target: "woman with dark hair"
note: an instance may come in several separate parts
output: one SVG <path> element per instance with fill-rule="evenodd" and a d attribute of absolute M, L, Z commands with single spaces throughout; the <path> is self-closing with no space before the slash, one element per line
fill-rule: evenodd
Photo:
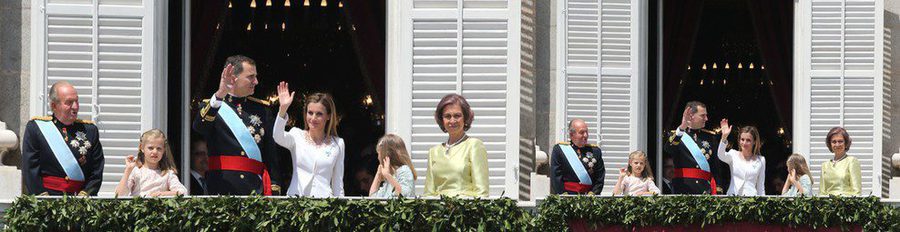
<path fill-rule="evenodd" d="M 860 164 L 857 158 L 847 154 L 852 141 L 847 131 L 841 127 L 834 127 L 828 133 L 826 137 L 826 145 L 830 151 L 834 153 L 834 157 L 830 161 L 825 161 L 822 165 L 822 178 L 819 191 L 821 195 L 833 195 L 856 196 L 861 194 L 861 171 Z"/>
<path fill-rule="evenodd" d="M 277 89 L 280 106 L 273 130 L 274 141 L 279 145 L 291 151 L 294 170 L 287 194 L 289 196 L 332 197 L 344 196 L 344 190 L 343 186 L 345 145 L 343 139 L 337 136 L 337 129 L 338 119 L 334 102 L 330 94 L 322 93 L 314 93 L 307 96 L 303 107 L 305 131 L 299 128 L 292 128 L 285 134 L 285 125 L 289 118 L 286 112 L 294 98 L 294 92 L 289 92 L 287 83 L 281 82 Z"/>
<path fill-rule="evenodd" d="M 728 141 L 728 137 L 731 132 L 732 128 L 727 119 L 722 119 L 720 125 L 722 135 L 717 154 L 718 158 L 730 166 L 731 174 L 731 180 L 727 195 L 751 196 L 765 195 L 765 175 L 766 159 L 760 154 L 761 144 L 761 140 L 757 129 L 752 126 L 747 126 L 740 128 L 739 139 L 739 150 L 727 150 Z"/>
<path fill-rule="evenodd" d="M 471 128 L 474 117 L 474 113 L 464 97 L 457 94 L 449 94 L 443 97 L 436 108 L 434 117 L 441 130 L 449 135 L 447 141 L 429 149 L 424 196 L 436 196 L 440 195 L 451 196 L 487 197 L 489 193 L 487 157 L 486 148 L 480 139 L 469 137 L 465 132 Z"/>

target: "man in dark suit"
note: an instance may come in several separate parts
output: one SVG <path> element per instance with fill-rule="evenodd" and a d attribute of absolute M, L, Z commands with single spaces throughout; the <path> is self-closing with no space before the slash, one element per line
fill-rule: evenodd
<path fill-rule="evenodd" d="M 664 146 L 664 150 L 672 156 L 674 165 L 674 174 L 670 183 L 674 194 L 716 194 L 716 182 L 713 173 L 717 165 L 715 156 L 716 148 L 711 147 L 719 140 L 715 132 L 703 129 L 708 119 L 707 107 L 702 103 L 695 100 L 687 103 L 682 115 L 681 125 L 669 136 L 668 140 Z"/>
<path fill-rule="evenodd" d="M 280 195 L 281 189 L 279 167 L 275 165 L 279 155 L 270 131 L 274 125 L 274 115 L 269 108 L 270 102 L 251 97 L 258 83 L 255 61 L 245 56 L 236 55 L 228 58 L 220 79 L 219 88 L 210 99 L 203 101 L 200 105 L 201 110 L 193 123 L 193 128 L 203 136 L 210 145 L 206 181 L 207 192 L 212 195 L 247 195 L 251 194 Z"/>
<path fill-rule="evenodd" d="M 207 195 L 205 176 L 208 169 L 208 150 L 206 141 L 196 136 L 191 144 L 191 170 L 190 193 L 192 195 Z"/>
<path fill-rule="evenodd" d="M 551 155 L 550 177 L 552 194 L 590 194 L 599 195 L 602 191 L 604 185 L 605 175 L 605 166 L 602 157 L 602 150 L 596 145 L 587 143 L 589 137 L 587 124 L 582 119 L 575 119 L 569 122 L 569 142 L 562 142 L 554 146 Z"/>
<path fill-rule="evenodd" d="M 27 193 L 45 195 L 71 195 L 96 196 L 101 185 L 105 161 L 102 147 L 99 140 L 99 130 L 91 121 L 78 119 L 79 103 L 76 90 L 69 82 L 61 81 L 53 84 L 48 95 L 52 112 L 51 116 L 36 117 L 27 123 L 25 132 L 23 136 L 22 153 L 23 157 L 22 174 Z"/>

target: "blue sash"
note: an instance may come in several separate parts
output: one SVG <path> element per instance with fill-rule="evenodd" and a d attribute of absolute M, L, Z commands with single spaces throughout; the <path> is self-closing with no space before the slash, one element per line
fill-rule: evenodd
<path fill-rule="evenodd" d="M 242 120 L 230 106 L 224 102 L 222 102 L 218 115 L 219 114 L 236 138 L 249 158 L 262 162 L 261 152 L 254 139 L 244 124 Z"/>
<path fill-rule="evenodd" d="M 705 156 L 701 151 L 701 150 L 692 137 L 685 132 L 681 135 L 681 140 L 685 146 L 690 152 L 694 158 L 700 168 L 705 171 L 710 172 L 710 168 Z"/>
<path fill-rule="evenodd" d="M 561 145 L 560 147 L 564 154 L 568 162 L 577 176 L 581 184 L 588 185 L 592 185 L 592 181 L 587 171 L 582 163 L 578 158 L 575 151 L 571 146 L 567 145 Z"/>
<path fill-rule="evenodd" d="M 77 181 L 84 181 L 85 179 L 83 172 L 80 167 L 72 152 L 64 141 L 57 127 L 52 122 L 39 120 L 35 120 L 35 121 L 53 153 L 69 179 Z"/>

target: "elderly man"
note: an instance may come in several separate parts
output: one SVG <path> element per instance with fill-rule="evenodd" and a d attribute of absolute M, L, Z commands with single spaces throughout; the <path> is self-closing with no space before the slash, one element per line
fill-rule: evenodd
<path fill-rule="evenodd" d="M 208 144 L 208 169 L 206 173 L 206 190 L 209 195 L 248 195 L 253 194 L 280 195 L 281 189 L 277 177 L 280 177 L 275 161 L 280 157 L 271 134 L 266 132 L 274 127 L 274 115 L 269 108 L 270 102 L 249 96 L 254 93 L 258 81 L 255 61 L 245 56 L 237 55 L 227 58 L 225 67 L 222 73 L 218 89 L 210 99 L 202 101 L 200 113 L 193 123 L 193 128 L 205 138 Z"/>
<path fill-rule="evenodd" d="M 50 107 L 53 113 L 51 116 L 36 117 L 27 123 L 23 139 L 22 152 L 23 156 L 22 173 L 28 194 L 53 195 L 97 195 L 101 185 L 105 160 L 99 138 L 98 128 L 90 121 L 78 119 L 77 115 L 79 108 L 78 96 L 75 88 L 69 82 L 61 81 L 53 84 L 49 92 Z"/>
<path fill-rule="evenodd" d="M 582 119 L 575 119 L 569 122 L 568 126 L 570 142 L 562 142 L 554 146 L 551 156 L 550 178 L 551 180 L 551 192 L 554 194 L 590 194 L 599 195 L 603 188 L 605 176 L 605 167 L 602 157 L 602 152 L 597 145 L 586 143 L 589 137 L 587 124 Z"/>

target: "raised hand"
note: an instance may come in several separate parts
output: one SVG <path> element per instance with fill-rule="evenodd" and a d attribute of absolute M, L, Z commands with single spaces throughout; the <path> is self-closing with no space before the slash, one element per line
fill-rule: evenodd
<path fill-rule="evenodd" d="M 390 160 L 390 158 L 386 156 L 382 161 L 381 165 L 379 167 L 381 174 L 384 175 L 385 178 L 392 175 L 391 165 Z"/>
<path fill-rule="evenodd" d="M 727 141 L 727 137 L 728 137 L 732 130 L 732 127 L 729 123 L 728 119 L 722 119 L 720 123 L 720 127 L 722 135 L 722 141 Z"/>
<path fill-rule="evenodd" d="M 682 130 L 684 130 L 690 127 L 691 126 L 691 122 L 692 114 L 690 111 L 690 107 L 685 107 L 685 109 L 683 113 L 681 123 L 678 127 Z"/>
<path fill-rule="evenodd" d="M 223 70 L 221 74 L 221 77 L 218 89 L 215 93 L 216 98 L 224 98 L 226 94 L 230 93 L 234 86 L 237 76 L 233 72 L 234 68 L 232 64 L 228 64 Z"/>
<path fill-rule="evenodd" d="M 278 115 L 281 116 L 285 113 L 291 104 L 293 100 L 295 95 L 295 91 L 289 91 L 289 84 L 283 81 L 278 84 L 277 90 L 279 103 L 279 111 Z"/>
<path fill-rule="evenodd" d="M 791 183 L 797 183 L 799 178 L 798 177 L 796 173 L 796 169 L 791 169 L 788 177 L 788 181 Z"/>
<path fill-rule="evenodd" d="M 131 155 L 127 156 L 125 161 L 126 169 L 127 170 L 132 170 L 135 166 L 136 168 L 137 163 L 134 155 Z"/>
<path fill-rule="evenodd" d="M 619 176 L 621 177 L 625 177 L 623 176 L 627 175 L 627 168 L 623 168 L 625 167 L 619 169 Z"/>

